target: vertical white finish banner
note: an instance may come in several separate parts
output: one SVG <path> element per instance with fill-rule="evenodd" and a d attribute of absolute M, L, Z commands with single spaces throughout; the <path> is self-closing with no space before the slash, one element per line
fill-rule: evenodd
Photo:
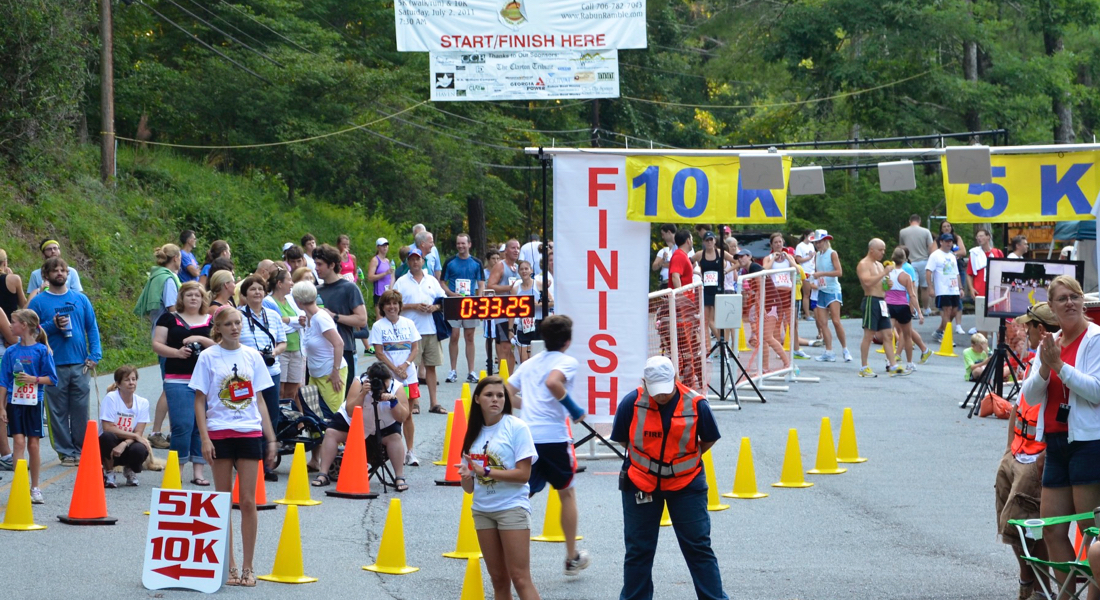
<path fill-rule="evenodd" d="M 624 395 L 640 385 L 647 349 L 650 224 L 626 220 L 628 195 L 624 157 L 587 155 L 554 157 L 554 233 L 556 258 L 555 281 L 555 313 L 570 316 L 574 322 L 572 343 L 567 353 L 580 362 L 573 392 L 574 399 L 587 410 L 592 423 L 611 423 L 618 403 Z"/>

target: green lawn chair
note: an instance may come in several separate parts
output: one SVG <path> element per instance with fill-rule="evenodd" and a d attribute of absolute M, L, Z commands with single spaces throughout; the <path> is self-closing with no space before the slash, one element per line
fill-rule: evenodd
<path fill-rule="evenodd" d="M 1027 531 L 1034 529 L 1041 529 L 1048 526 L 1093 519 L 1093 512 L 1073 515 L 1025 520 L 1009 520 L 1009 524 L 1015 526 L 1019 534 L 1024 552 L 1022 558 L 1028 562 L 1036 576 L 1036 580 L 1046 595 L 1055 600 L 1079 600 L 1087 596 L 1088 586 L 1096 583 L 1087 559 L 1088 547 L 1100 532 L 1095 526 L 1083 530 L 1083 543 L 1077 560 L 1065 562 L 1047 561 L 1029 555 Z M 1084 585 L 1078 580 L 1077 591 L 1071 594 L 1068 589 L 1060 589 L 1056 596 L 1047 585 L 1047 581 L 1055 581 L 1053 571 L 1065 573 L 1070 578 L 1084 579 Z"/>

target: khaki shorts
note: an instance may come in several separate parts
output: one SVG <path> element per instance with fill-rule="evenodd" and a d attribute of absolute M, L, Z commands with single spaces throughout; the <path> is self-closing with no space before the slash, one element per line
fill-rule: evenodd
<path fill-rule="evenodd" d="M 474 320 L 450 320 L 448 322 L 453 329 L 476 329 L 482 321 Z"/>
<path fill-rule="evenodd" d="M 309 384 L 317 387 L 322 400 L 333 413 L 337 412 L 344 400 L 344 394 L 347 390 L 337 391 L 333 388 L 328 376 L 323 377 L 310 377 Z M 347 381 L 347 367 L 340 369 L 340 377 L 341 381 Z"/>
<path fill-rule="evenodd" d="M 530 514 L 527 510 L 517 507 L 500 511 L 487 512 L 472 510 L 475 530 L 495 529 L 500 530 L 531 530 Z"/>
<path fill-rule="evenodd" d="M 1042 470 L 1040 463 L 1022 464 L 1014 458 L 1011 453 L 1006 452 L 1002 458 L 997 471 L 995 482 L 995 489 L 998 531 L 1002 536 L 1004 543 L 1009 544 L 1021 554 L 1019 534 L 1015 527 L 1007 524 L 1009 520 L 1039 518 Z"/>
<path fill-rule="evenodd" d="M 416 362 L 425 366 L 433 367 L 442 365 L 443 361 L 440 342 L 435 333 L 424 335 L 419 342 L 419 347 L 418 356 Z"/>
<path fill-rule="evenodd" d="M 283 352 L 279 357 L 281 372 L 281 383 L 300 384 L 304 382 L 304 367 L 305 363 L 303 354 L 300 350 L 292 352 Z"/>

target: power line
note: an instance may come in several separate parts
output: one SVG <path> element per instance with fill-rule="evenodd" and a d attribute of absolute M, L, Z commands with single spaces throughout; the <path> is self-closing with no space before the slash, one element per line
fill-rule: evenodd
<path fill-rule="evenodd" d="M 234 30 L 243 36 L 246 37 L 254 42 L 258 45 L 262 45 L 265 43 L 252 36 L 223 17 L 198 3 L 196 0 L 188 0 L 188 2 Z"/>
<path fill-rule="evenodd" d="M 250 15 L 224 0 L 220 0 L 218 1 L 235 11 L 243 15 L 247 18 L 284 40 L 302 50 L 314 56 L 317 56 L 317 54 L 304 47 L 264 24 Z"/>
<path fill-rule="evenodd" d="M 563 130 L 551 130 L 529 129 L 505 126 L 498 126 L 504 129 L 532 133 L 540 133 L 544 134 L 551 133 L 586 133 L 591 130 L 586 128 Z M 499 127 L 493 124 L 440 109 L 429 103 L 426 107 L 441 113 L 471 122 L 491 127 Z"/>
<path fill-rule="evenodd" d="M 181 6 L 173 0 L 165 0 L 196 20 L 244 47 L 266 60 L 281 68 L 285 68 L 285 66 L 241 41 L 224 31 L 186 9 Z"/>

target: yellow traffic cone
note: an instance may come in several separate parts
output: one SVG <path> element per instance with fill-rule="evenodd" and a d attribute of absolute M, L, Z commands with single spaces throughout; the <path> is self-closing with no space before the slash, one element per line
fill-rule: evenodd
<path fill-rule="evenodd" d="M 811 487 L 813 483 L 806 482 L 804 476 L 798 438 L 796 429 L 791 428 L 789 432 L 785 456 L 782 468 L 781 477 L 780 481 L 772 484 L 773 487 L 794 488 L 802 488 Z"/>
<path fill-rule="evenodd" d="M 744 327 L 738 329 L 738 352 L 748 352 L 752 350 L 747 344 Z"/>
<path fill-rule="evenodd" d="M 839 439 L 837 453 L 837 460 L 841 463 L 859 463 L 866 462 L 868 458 L 860 457 L 859 455 L 852 411 L 849 407 L 843 410 L 842 424 Z"/>
<path fill-rule="evenodd" d="M 673 524 L 669 513 L 667 503 L 665 503 L 663 510 L 661 519 L 660 524 L 661 527 L 667 527 Z"/>
<path fill-rule="evenodd" d="M 278 504 L 305 506 L 313 506 L 321 504 L 321 501 L 312 500 L 310 496 L 310 486 L 308 478 L 304 445 L 300 442 L 296 444 L 286 490 L 285 498 L 274 501 Z"/>
<path fill-rule="evenodd" d="M 441 454 L 441 459 L 432 462 L 433 465 L 441 466 L 445 466 L 447 463 L 446 459 L 450 445 L 453 426 L 454 416 L 454 412 L 448 412 L 446 424 L 444 441 Z"/>
<path fill-rule="evenodd" d="M 406 562 L 406 556 L 401 503 L 398 498 L 391 499 L 386 521 L 375 564 L 362 567 L 362 569 L 380 573 L 400 575 L 415 572 L 420 568 L 408 566 Z"/>
<path fill-rule="evenodd" d="M 466 570 L 460 600 L 485 600 L 484 589 L 480 560 L 474 556 L 467 559 Z"/>
<path fill-rule="evenodd" d="M 782 348 L 784 352 L 789 352 L 791 348 L 791 339 L 790 332 L 789 328 L 784 328 L 785 335 L 784 335 Z"/>
<path fill-rule="evenodd" d="M 847 468 L 838 467 L 833 438 L 831 431 L 831 425 L 829 417 L 823 417 L 819 437 L 819 445 L 814 469 L 807 471 L 810 474 L 841 474 L 846 472 Z"/>
<path fill-rule="evenodd" d="M 472 494 L 464 492 L 455 551 L 442 554 L 443 557 L 459 559 L 480 559 L 482 555 L 473 520 L 472 511 Z"/>
<path fill-rule="evenodd" d="M 953 349 L 953 329 L 951 321 L 947 322 L 939 350 L 935 354 L 935 355 L 947 357 L 957 357 Z"/>
<path fill-rule="evenodd" d="M 498 372 L 499 375 L 506 384 L 508 381 L 509 375 L 508 362 L 504 359 L 500 359 L 500 366 Z"/>
<path fill-rule="evenodd" d="M 463 403 L 466 415 L 470 415 L 470 410 L 472 399 L 470 384 L 468 383 L 463 383 L 460 399 L 461 398 Z"/>
<path fill-rule="evenodd" d="M 898 338 L 895 333 L 891 328 L 890 333 L 890 337 L 895 347 L 895 357 L 897 354 L 897 350 Z M 880 354 L 885 354 L 885 345 L 888 341 L 884 340 L 882 345 L 875 351 Z"/>
<path fill-rule="evenodd" d="M 304 572 L 298 506 L 294 505 L 288 505 L 273 567 L 271 574 L 256 577 L 262 580 L 280 583 L 297 584 L 317 582 L 317 578 L 306 576 Z"/>
<path fill-rule="evenodd" d="M 484 370 L 480 370 L 479 375 L 479 381 L 486 378 L 487 374 L 486 370 L 482 369 Z"/>
<path fill-rule="evenodd" d="M 720 498 L 717 486 L 712 454 L 709 450 L 704 452 L 702 457 L 705 473 L 706 482 L 708 487 L 708 502 L 707 511 L 720 511 L 728 509 L 729 505 L 722 504 Z"/>
<path fill-rule="evenodd" d="M 541 535 L 531 537 L 532 541 L 545 542 L 565 542 L 564 533 L 561 526 L 561 505 L 559 496 L 557 490 L 550 490 L 548 496 L 543 528 Z M 575 540 L 583 540 L 582 536 L 578 535 Z"/>
<path fill-rule="evenodd" d="M 769 495 L 758 491 L 756 478 L 752 455 L 750 439 L 746 437 L 741 437 L 741 444 L 732 492 L 723 494 L 722 497 L 741 499 L 754 499 L 767 497 Z"/>
<path fill-rule="evenodd" d="M 162 478 L 161 489 L 172 490 L 182 490 L 182 485 L 177 451 L 169 451 L 165 467 L 163 471 Z M 144 515 L 149 515 L 150 511 L 144 511 Z"/>
<path fill-rule="evenodd" d="M 25 459 L 19 459 L 14 470 L 14 478 L 12 482 L 3 522 L 0 525 L 0 529 L 15 531 L 29 531 L 46 530 L 46 526 L 34 524 L 30 496 L 30 487 L 27 463 Z"/>

